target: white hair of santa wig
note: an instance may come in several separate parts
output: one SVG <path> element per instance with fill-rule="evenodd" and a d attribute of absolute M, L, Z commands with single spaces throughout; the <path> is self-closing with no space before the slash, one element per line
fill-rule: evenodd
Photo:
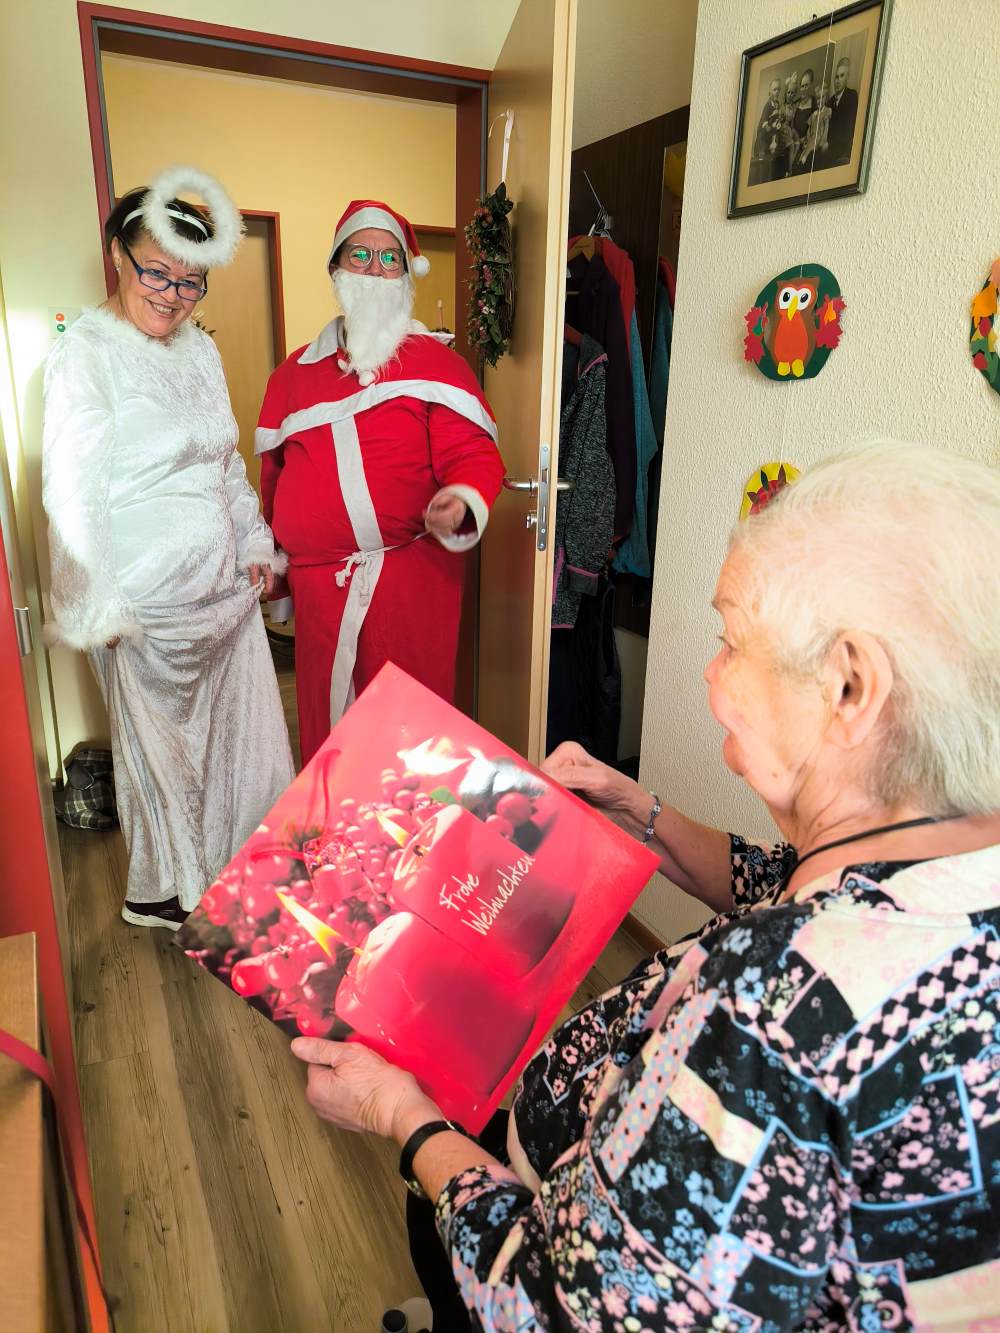
<path fill-rule="evenodd" d="M 751 615 L 768 634 L 780 669 L 799 676 L 817 676 L 840 635 L 850 630 L 868 632 L 880 641 L 892 662 L 894 682 L 887 706 L 877 761 L 864 778 L 868 793 L 890 806 L 909 799 L 936 816 L 1000 811 L 1000 470 L 944 449 L 879 442 L 820 462 L 783 490 L 763 511 L 739 524 L 730 539 Z"/>
<path fill-rule="evenodd" d="M 245 229 L 242 218 L 221 184 L 209 174 L 189 166 L 175 166 L 160 173 L 153 182 L 142 203 L 144 228 L 162 249 L 180 262 L 204 269 L 227 265 L 234 258 Z M 180 235 L 168 210 L 170 202 L 183 192 L 194 192 L 201 196 L 210 218 L 213 234 L 206 240 L 198 242 Z"/>

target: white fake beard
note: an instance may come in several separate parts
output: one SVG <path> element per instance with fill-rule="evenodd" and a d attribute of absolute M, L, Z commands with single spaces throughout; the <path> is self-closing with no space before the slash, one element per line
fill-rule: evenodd
<path fill-rule="evenodd" d="M 353 273 L 337 268 L 332 275 L 333 288 L 345 316 L 345 341 L 352 369 L 359 372 L 379 370 L 390 360 L 409 331 L 415 294 L 413 280 L 408 273 L 397 279 L 387 279 L 377 276 Z"/>

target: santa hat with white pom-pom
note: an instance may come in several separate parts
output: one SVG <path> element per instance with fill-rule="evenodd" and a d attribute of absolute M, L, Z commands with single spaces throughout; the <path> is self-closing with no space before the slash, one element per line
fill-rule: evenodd
<path fill-rule="evenodd" d="M 356 200 L 351 202 L 338 223 L 327 264 L 329 269 L 340 246 L 358 231 L 370 228 L 376 228 L 390 232 L 399 242 L 405 252 L 408 271 L 416 278 L 425 276 L 430 270 L 430 261 L 421 254 L 413 227 L 407 219 L 384 203 L 370 200 Z"/>

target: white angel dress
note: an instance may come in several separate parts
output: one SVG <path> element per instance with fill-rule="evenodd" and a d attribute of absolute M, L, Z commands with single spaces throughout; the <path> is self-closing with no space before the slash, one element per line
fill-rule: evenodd
<path fill-rule="evenodd" d="M 210 336 L 187 322 L 166 340 L 153 339 L 106 310 L 90 309 L 58 339 L 44 367 L 43 502 L 48 517 L 51 560 L 51 639 L 88 652 L 104 696 L 110 721 L 119 816 L 130 855 L 127 900 L 149 904 L 178 896 L 183 909 L 192 910 L 209 884 L 250 835 L 294 776 L 286 724 L 255 588 L 245 570 L 253 564 L 282 567 L 236 446 L 238 433 L 218 352 Z"/>

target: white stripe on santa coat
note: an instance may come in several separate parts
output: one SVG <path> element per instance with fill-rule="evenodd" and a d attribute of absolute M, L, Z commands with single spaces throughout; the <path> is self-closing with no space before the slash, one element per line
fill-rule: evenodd
<path fill-rule="evenodd" d="M 381 573 L 385 555 L 383 540 L 365 473 L 356 422 L 352 416 L 333 422 L 331 427 L 340 483 L 347 512 L 353 528 L 357 548 L 334 577 L 340 586 L 349 580 L 349 589 L 342 616 L 330 683 L 330 717 L 331 727 L 338 721 L 354 697 L 353 680 L 359 636 Z"/>
<path fill-rule="evenodd" d="M 439 381 L 399 380 L 372 384 L 357 393 L 335 401 L 319 402 L 307 408 L 289 414 L 277 428 L 258 427 L 255 433 L 255 453 L 259 455 L 277 447 L 297 432 L 328 424 L 332 425 L 399 397 L 410 397 L 426 402 L 444 405 L 482 429 L 496 444 L 498 437 L 496 424 L 480 401 L 469 391 Z"/>

